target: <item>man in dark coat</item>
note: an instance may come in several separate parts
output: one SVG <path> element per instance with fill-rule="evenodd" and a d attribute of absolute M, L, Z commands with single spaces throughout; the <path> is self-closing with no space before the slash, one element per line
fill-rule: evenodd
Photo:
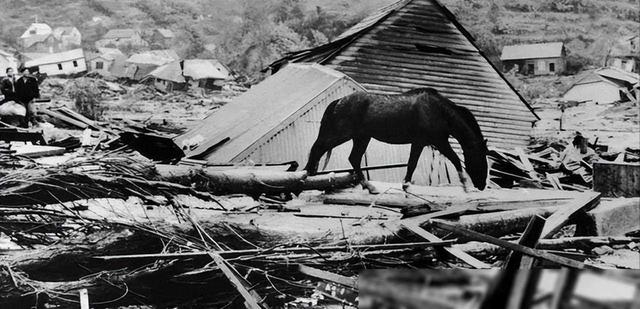
<path fill-rule="evenodd" d="M 39 83 L 36 77 L 32 75 L 26 68 L 22 67 L 18 69 L 22 75 L 15 83 L 15 95 L 16 101 L 24 105 L 26 112 L 26 116 L 24 121 L 23 126 L 27 127 L 32 118 L 33 112 L 31 105 L 32 100 L 40 97 L 39 87 Z"/>
<path fill-rule="evenodd" d="M 0 81 L 0 91 L 4 97 L 0 102 L 0 104 L 6 102 L 15 100 L 15 83 L 16 81 L 14 75 L 13 68 L 6 68 L 6 74 L 7 76 Z"/>

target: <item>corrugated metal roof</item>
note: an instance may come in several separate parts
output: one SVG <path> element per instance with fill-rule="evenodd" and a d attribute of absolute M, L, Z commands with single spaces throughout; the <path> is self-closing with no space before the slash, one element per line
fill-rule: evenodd
<path fill-rule="evenodd" d="M 563 43 L 561 42 L 550 42 L 548 43 L 529 44 L 519 45 L 504 46 L 501 55 L 501 60 L 517 60 L 526 59 L 549 58 L 562 57 Z"/>
<path fill-rule="evenodd" d="M 339 40 L 311 49 L 292 53 L 273 63 L 271 67 L 276 70 L 286 62 L 319 62 L 346 74 L 373 93 L 398 93 L 421 87 L 432 87 L 456 103 L 469 108 L 477 119 L 490 144 L 502 147 L 524 146 L 528 143 L 531 123 L 538 118 L 526 101 L 476 47 L 471 36 L 457 21 L 451 12 L 435 0 L 403 0 L 382 9 L 345 32 L 350 35 Z"/>
<path fill-rule="evenodd" d="M 186 82 L 182 73 L 182 67 L 180 61 L 174 61 L 158 67 L 149 73 L 147 76 L 155 77 L 155 78 L 174 82 L 179 83 L 184 83 Z"/>
<path fill-rule="evenodd" d="M 291 64 L 276 74 L 269 77 L 246 92 L 225 105 L 202 121 L 200 126 L 193 129 L 175 139 L 176 144 L 182 148 L 191 145 L 198 146 L 185 152 L 187 157 L 199 155 L 210 152 L 211 148 L 221 143 L 227 138 L 230 139 L 217 147 L 212 153 L 207 155 L 207 159 L 212 162 L 230 162 L 258 140 L 279 126 L 283 126 L 288 118 L 306 108 L 309 102 L 340 80 L 347 79 L 355 84 L 350 78 L 343 74 L 317 64 Z"/>
<path fill-rule="evenodd" d="M 224 79 L 228 78 L 228 73 L 226 74 L 219 69 L 212 60 L 206 59 L 189 59 L 184 61 L 184 70 L 183 74 L 194 79 L 195 80 L 212 78 L 210 79 Z"/>
<path fill-rule="evenodd" d="M 33 67 L 43 65 L 45 64 L 58 63 L 69 61 L 76 60 L 84 58 L 84 53 L 82 49 L 76 49 L 72 50 L 58 53 L 50 54 L 25 62 L 25 67 Z"/>

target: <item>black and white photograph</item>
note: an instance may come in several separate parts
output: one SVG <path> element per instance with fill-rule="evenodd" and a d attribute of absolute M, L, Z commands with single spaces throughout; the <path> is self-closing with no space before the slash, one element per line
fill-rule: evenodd
<path fill-rule="evenodd" d="M 640 309 L 640 0 L 0 0 L 0 309 L 96 308 L 113 309 L 245 308 L 254 309 L 458 308 L 467 309 Z"/>

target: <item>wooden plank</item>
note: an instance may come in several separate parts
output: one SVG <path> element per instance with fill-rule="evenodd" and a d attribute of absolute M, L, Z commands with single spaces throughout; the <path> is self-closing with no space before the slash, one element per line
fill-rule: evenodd
<path fill-rule="evenodd" d="M 250 309 L 261 309 L 266 308 L 260 305 L 260 298 L 255 291 L 251 290 L 250 286 L 243 277 L 239 275 L 231 265 L 219 255 L 214 253 L 209 253 L 211 257 L 224 274 L 234 286 L 245 300 L 245 305 Z"/>
<path fill-rule="evenodd" d="M 533 166 L 524 152 L 522 148 L 518 147 L 515 148 L 516 152 L 525 170 L 533 180 L 539 181 L 540 180 L 537 173 L 534 168 Z"/>
<path fill-rule="evenodd" d="M 587 266 L 581 262 L 565 258 L 540 250 L 534 249 L 507 241 L 489 236 L 470 230 L 461 227 L 454 224 L 435 219 L 430 222 L 435 227 L 463 236 L 479 241 L 486 242 L 515 251 L 518 251 L 524 254 L 549 261 L 563 266 L 580 269 L 583 269 Z"/>
<path fill-rule="evenodd" d="M 300 272 L 306 275 L 324 280 L 329 281 L 355 289 L 357 289 L 357 280 L 354 278 L 344 276 L 326 271 L 308 266 L 301 264 L 300 263 L 299 268 Z"/>
<path fill-rule="evenodd" d="M 546 223 L 540 237 L 543 238 L 549 238 L 563 227 L 568 221 L 573 214 L 579 211 L 585 211 L 595 207 L 599 203 L 600 195 L 598 192 L 587 196 L 581 197 L 573 201 L 568 205 L 560 207 L 560 209 L 546 219 Z"/>
<path fill-rule="evenodd" d="M 51 117 L 56 118 L 62 121 L 80 128 L 83 129 L 88 128 L 86 127 L 90 126 L 80 121 L 62 114 L 62 113 L 57 112 L 46 109 L 39 109 L 38 112 L 45 114 Z"/>
<path fill-rule="evenodd" d="M 461 214 L 465 213 L 469 211 L 477 209 L 476 205 L 463 204 L 461 205 L 457 205 L 448 207 L 445 209 L 421 215 L 403 219 L 402 218 L 400 222 L 403 224 L 417 225 L 418 226 L 432 219 L 441 217 L 445 216 Z"/>
<path fill-rule="evenodd" d="M 32 158 L 38 157 L 58 155 L 63 153 L 67 150 L 63 147 L 50 146 L 30 145 L 22 145 L 11 148 L 16 151 L 16 155 L 19 155 Z"/>
<path fill-rule="evenodd" d="M 453 246 L 444 246 L 443 249 L 450 254 L 468 264 L 475 268 L 483 269 L 490 268 L 492 266 L 477 259 L 457 248 Z M 419 225 L 406 222 L 401 224 L 402 226 L 429 241 L 438 242 L 443 240 L 421 228 Z"/>

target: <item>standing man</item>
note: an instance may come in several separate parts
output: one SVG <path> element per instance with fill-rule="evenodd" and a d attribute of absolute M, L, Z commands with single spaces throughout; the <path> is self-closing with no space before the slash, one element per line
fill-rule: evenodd
<path fill-rule="evenodd" d="M 33 110 L 31 106 L 31 102 L 36 98 L 40 98 L 39 85 L 38 81 L 35 76 L 31 75 L 30 71 L 24 67 L 20 67 L 19 71 L 22 75 L 15 83 L 15 95 L 16 99 L 19 103 L 23 104 L 26 110 L 26 114 L 23 125 L 24 127 L 28 127 L 32 119 L 33 114 Z"/>
<path fill-rule="evenodd" d="M 0 104 L 10 101 L 15 101 L 15 82 L 16 82 L 13 68 L 6 68 L 6 77 L 0 81 L 0 90 L 4 98 L 0 100 Z"/>

